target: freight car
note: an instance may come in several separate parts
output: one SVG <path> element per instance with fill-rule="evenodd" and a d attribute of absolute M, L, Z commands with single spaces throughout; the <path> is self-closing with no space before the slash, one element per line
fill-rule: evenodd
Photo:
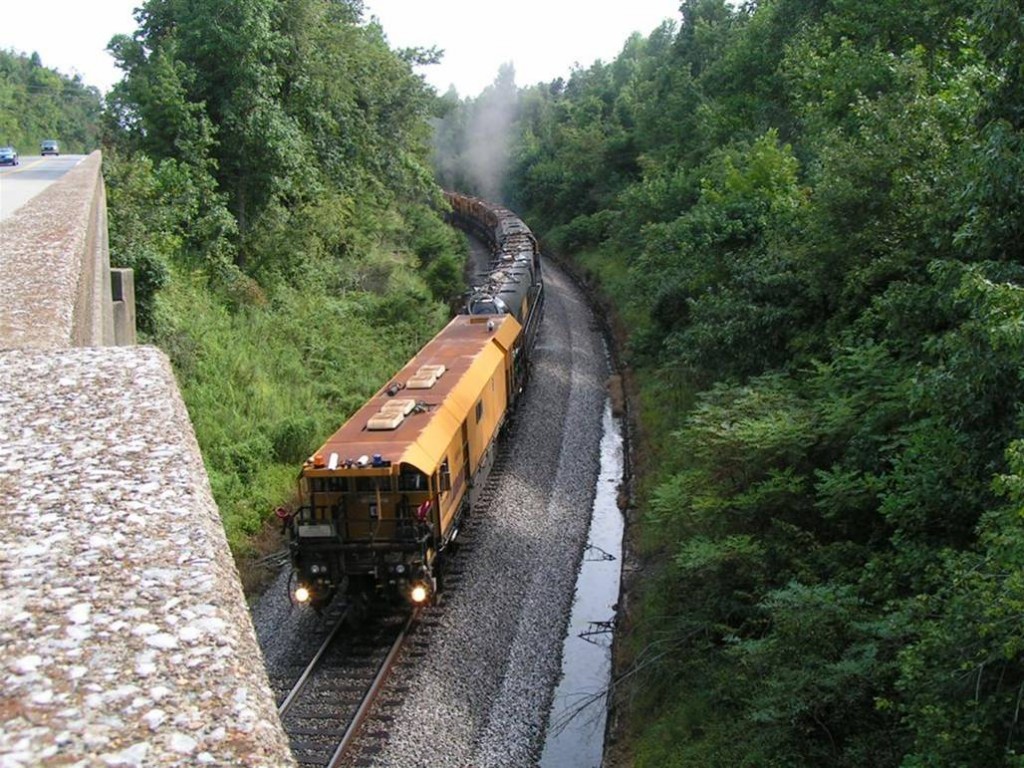
<path fill-rule="evenodd" d="M 299 477 L 299 505 L 294 513 L 285 513 L 293 571 L 291 588 L 294 601 L 322 608 L 337 593 L 366 596 L 371 600 L 400 598 L 418 605 L 432 600 L 439 590 L 440 563 L 457 536 L 464 516 L 475 501 L 492 466 L 500 432 L 506 424 L 525 385 L 531 350 L 537 334 L 544 300 L 539 254 L 534 236 L 512 212 L 462 195 L 448 194 L 452 222 L 484 238 L 494 250 L 494 260 L 483 281 L 470 291 L 463 311 L 446 326 L 305 462 Z"/>
<path fill-rule="evenodd" d="M 502 314 L 511 312 L 524 325 L 530 320 L 539 322 L 541 312 L 531 313 L 534 308 L 539 308 L 543 301 L 541 274 L 540 252 L 536 238 L 526 225 L 510 209 L 493 205 L 473 197 L 446 192 L 452 211 L 448 218 L 452 223 L 472 233 L 490 245 L 494 259 L 482 284 L 474 286 L 466 300 L 466 311 L 471 314 Z M 528 328 L 525 334 L 532 339 L 534 331 Z"/>

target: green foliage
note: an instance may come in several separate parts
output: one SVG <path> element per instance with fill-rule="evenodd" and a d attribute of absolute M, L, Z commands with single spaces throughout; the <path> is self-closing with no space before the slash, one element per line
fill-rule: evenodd
<path fill-rule="evenodd" d="M 467 254 L 465 239 L 454 229 L 442 223 L 434 211 L 423 207 L 411 209 L 408 219 L 414 233 L 411 247 L 416 257 L 431 295 L 436 300 L 454 304 L 465 289 L 464 267 Z"/>
<path fill-rule="evenodd" d="M 1008 470 L 995 481 L 1007 503 L 983 515 L 979 525 L 979 548 L 969 552 L 947 552 L 939 565 L 945 578 L 934 594 L 916 596 L 909 604 L 908 614 L 918 629 L 916 640 L 899 652 L 900 676 L 894 706 L 898 706 L 912 734 L 912 746 L 903 764 L 915 767 L 935 764 L 994 765 L 1021 765 L 1017 745 L 1021 739 L 1019 716 L 1024 670 L 1021 660 L 1024 648 L 1019 619 L 1024 602 L 1022 527 L 1020 511 L 1022 456 L 1018 440 L 1007 448 Z"/>
<path fill-rule="evenodd" d="M 359 291 L 333 298 L 322 292 L 279 287 L 268 305 L 230 310 L 199 281 L 177 273 L 158 297 L 154 341 L 171 355 L 232 546 L 244 552 L 246 536 L 256 532 L 269 511 L 292 494 L 300 462 L 392 375 L 443 320 L 444 314 L 428 302 L 405 305 L 409 314 L 382 323 L 379 299 Z"/>
<path fill-rule="evenodd" d="M 104 174 L 108 207 L 117 214 L 110 216 L 109 231 L 111 266 L 133 268 L 136 297 L 135 304 L 137 328 L 143 332 L 153 331 L 153 301 L 158 292 L 169 280 L 168 254 L 177 250 L 182 234 L 168 200 L 164 198 L 159 180 L 153 170 L 152 162 L 146 157 L 135 163 L 121 161 L 115 151 L 109 151 L 105 157 Z"/>
<path fill-rule="evenodd" d="M 44 66 L 36 53 L 29 56 L 10 51 L 0 50 L 0 145 L 11 145 L 22 155 L 38 155 L 41 140 L 57 138 L 64 153 L 89 153 L 98 147 L 102 101 L 99 90 L 84 84 L 78 74 L 70 78 Z"/>
<path fill-rule="evenodd" d="M 233 246 L 230 237 L 235 231 L 234 223 L 212 187 L 212 180 L 199 168 L 171 159 L 161 160 L 158 166 L 146 155 L 126 156 L 113 147 L 105 154 L 104 173 L 108 201 L 111 262 L 113 266 L 133 268 L 138 328 L 145 333 L 155 329 L 153 307 L 156 295 L 168 283 L 171 263 L 175 261 L 195 267 L 209 267 L 216 273 L 230 263 Z"/>
<path fill-rule="evenodd" d="M 240 234 L 232 259 L 246 271 L 274 268 L 270 254 L 261 250 L 263 224 L 280 229 L 283 218 L 338 196 L 350 206 L 354 199 L 380 212 L 393 200 L 409 201 L 437 198 L 427 171 L 429 95 L 421 79 L 414 75 L 407 60 L 389 50 L 378 26 L 359 26 L 359 5 L 321 0 L 265 0 L 244 5 L 218 0 L 209 0 L 197 6 L 176 0 L 152 0 L 138 9 L 139 30 L 132 36 L 116 36 L 109 48 L 127 76 L 111 92 L 110 131 L 113 140 L 157 158 L 176 158 L 196 167 L 213 181 Z M 365 229 L 372 233 L 382 225 L 371 212 Z"/>
<path fill-rule="evenodd" d="M 686 0 L 681 23 L 629 41 L 618 59 L 521 92 L 507 193 L 554 247 L 572 256 L 598 277 L 630 328 L 627 354 L 639 380 L 647 473 L 640 478 L 644 554 L 651 563 L 640 615 L 633 629 L 629 691 L 637 766 L 1021 766 L 1024 641 L 1020 623 L 1024 529 L 1021 524 L 1024 306 L 1020 189 L 1024 104 L 1020 9 L 1005 2 L 970 4 L 957 0 L 864 3 L 776 0 L 737 7 L 718 0 Z"/>

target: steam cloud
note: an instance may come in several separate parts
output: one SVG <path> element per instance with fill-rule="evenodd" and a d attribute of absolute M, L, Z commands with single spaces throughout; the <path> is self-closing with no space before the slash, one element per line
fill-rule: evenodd
<path fill-rule="evenodd" d="M 514 121 L 517 117 L 518 95 L 512 63 L 501 65 L 494 83 L 483 91 L 477 99 L 465 101 L 437 126 L 435 133 L 435 160 L 442 185 L 471 193 L 494 202 L 502 202 L 502 187 L 509 160 L 509 147 Z"/>

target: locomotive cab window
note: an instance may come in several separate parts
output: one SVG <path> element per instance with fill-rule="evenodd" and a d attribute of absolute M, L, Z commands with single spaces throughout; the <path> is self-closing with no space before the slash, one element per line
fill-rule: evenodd
<path fill-rule="evenodd" d="M 349 491 L 348 478 L 344 477 L 325 477 L 321 478 L 311 478 L 310 483 L 310 490 L 315 493 L 335 493 L 344 492 Z"/>
<path fill-rule="evenodd" d="M 449 462 L 447 457 L 443 462 L 440 468 L 439 473 L 440 491 L 446 492 L 451 490 L 451 476 Z"/>
<path fill-rule="evenodd" d="M 482 400 L 476 404 L 476 408 L 475 413 L 476 423 L 479 424 L 482 418 L 483 414 L 483 404 Z"/>
<path fill-rule="evenodd" d="M 391 491 L 391 476 L 382 476 L 378 477 L 372 476 L 368 477 L 364 476 L 355 478 L 355 488 L 356 492 L 363 493 L 379 491 Z"/>
<path fill-rule="evenodd" d="M 398 491 L 428 491 L 428 479 L 425 474 L 411 467 L 406 467 L 398 477 Z"/>

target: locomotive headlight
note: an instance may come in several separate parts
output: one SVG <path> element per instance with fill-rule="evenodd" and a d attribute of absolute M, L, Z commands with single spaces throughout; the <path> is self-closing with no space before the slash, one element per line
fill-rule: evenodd
<path fill-rule="evenodd" d="M 413 602 L 417 604 L 421 604 L 426 600 L 429 593 L 427 587 L 422 584 L 415 584 L 410 593 L 410 597 Z"/>
<path fill-rule="evenodd" d="M 310 568 L 310 572 L 314 575 L 320 574 L 323 570 L 321 566 L 317 564 L 313 564 Z"/>
<path fill-rule="evenodd" d="M 295 590 L 294 595 L 296 602 L 301 603 L 307 603 L 310 598 L 310 593 L 308 589 L 304 586 L 300 586 Z"/>
<path fill-rule="evenodd" d="M 404 564 L 400 563 L 396 565 L 394 569 L 397 574 L 402 574 L 404 573 L 406 569 Z"/>

